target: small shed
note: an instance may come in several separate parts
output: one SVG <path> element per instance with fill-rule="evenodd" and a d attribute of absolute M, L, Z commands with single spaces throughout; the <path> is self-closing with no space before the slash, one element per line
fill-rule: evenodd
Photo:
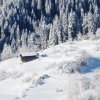
<path fill-rule="evenodd" d="M 22 52 L 24 53 L 20 53 L 20 57 L 22 62 L 25 63 L 23 62 L 27 62 L 38 59 L 39 58 L 39 54 L 38 53 L 28 52 Z"/>

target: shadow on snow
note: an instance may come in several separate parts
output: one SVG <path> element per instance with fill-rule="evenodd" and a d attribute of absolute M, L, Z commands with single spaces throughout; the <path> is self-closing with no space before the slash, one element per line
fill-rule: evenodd
<path fill-rule="evenodd" d="M 86 74 L 87 73 L 93 72 L 95 69 L 99 69 L 100 67 L 100 58 L 96 58 L 92 57 L 88 60 L 88 65 L 82 68 L 82 73 Z"/>

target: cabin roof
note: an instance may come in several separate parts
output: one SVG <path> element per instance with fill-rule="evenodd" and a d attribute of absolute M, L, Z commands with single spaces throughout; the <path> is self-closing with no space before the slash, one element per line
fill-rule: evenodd
<path fill-rule="evenodd" d="M 35 52 L 21 52 L 20 54 L 23 56 L 36 56 L 38 54 Z"/>

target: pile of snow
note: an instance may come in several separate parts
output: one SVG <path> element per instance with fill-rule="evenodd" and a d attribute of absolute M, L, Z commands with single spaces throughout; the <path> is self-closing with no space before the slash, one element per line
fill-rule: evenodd
<path fill-rule="evenodd" d="M 7 72 L 3 70 L 1 71 L 0 72 L 0 81 L 7 79 L 9 76 L 10 78 L 10 73 Z"/>
<path fill-rule="evenodd" d="M 58 72 L 59 71 L 62 73 L 69 73 L 82 72 L 82 69 L 83 67 L 87 67 L 88 66 L 89 60 L 91 57 L 88 55 L 86 51 L 82 51 L 78 57 L 77 55 L 77 58 L 71 61 L 65 62 L 61 62 L 63 63 L 59 64 Z"/>
<path fill-rule="evenodd" d="M 4 70 L 0 70 L 0 81 L 4 80 L 8 78 L 9 78 L 15 79 L 20 77 L 24 74 L 22 72 L 15 70 L 10 71 Z"/>

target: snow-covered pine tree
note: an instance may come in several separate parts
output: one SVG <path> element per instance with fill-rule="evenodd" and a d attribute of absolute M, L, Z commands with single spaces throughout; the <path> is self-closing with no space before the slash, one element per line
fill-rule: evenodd
<path fill-rule="evenodd" d="M 76 25 L 77 27 L 76 22 L 77 21 L 75 12 L 71 10 L 71 11 L 68 17 L 68 39 L 70 40 L 74 39 L 72 38 L 76 36 Z"/>
<path fill-rule="evenodd" d="M 89 38 L 93 39 L 94 37 L 95 39 L 94 33 L 95 35 L 97 27 L 96 22 L 96 16 L 90 12 L 88 14 L 88 34 Z"/>
<path fill-rule="evenodd" d="M 50 16 L 51 10 L 51 0 L 46 0 L 45 5 L 46 14 L 49 14 Z"/>
<path fill-rule="evenodd" d="M 26 51 L 27 51 L 27 44 L 28 40 L 27 42 L 28 39 L 27 34 L 27 30 L 23 30 L 22 32 L 21 41 L 22 42 L 21 45 L 20 51 L 23 51 L 21 52 Z"/>
<path fill-rule="evenodd" d="M 16 53 L 17 51 L 17 47 L 15 38 L 13 38 L 11 43 L 11 47 L 12 53 Z"/>
<path fill-rule="evenodd" d="M 51 23 L 50 28 L 49 39 L 48 43 L 48 47 L 53 46 L 58 44 L 58 37 L 56 33 L 55 35 L 55 30 L 52 24 Z"/>
<path fill-rule="evenodd" d="M 83 37 L 81 38 L 86 39 L 88 39 L 88 34 L 87 36 L 88 30 L 88 15 L 86 14 L 85 13 L 82 17 L 82 33 Z"/>
<path fill-rule="evenodd" d="M 37 0 L 37 8 L 40 10 L 42 10 L 42 0 Z"/>
<path fill-rule="evenodd" d="M 39 33 L 41 41 L 40 39 L 41 47 L 41 49 L 46 49 L 47 47 L 46 34 L 45 30 L 46 26 L 45 28 L 46 24 L 44 18 L 41 18 L 41 20 L 39 24 Z"/>
<path fill-rule="evenodd" d="M 7 45 L 7 43 L 5 43 L 3 48 L 3 52 L 1 54 L 1 59 L 4 60 L 5 60 L 12 57 L 12 54 L 10 45 Z"/>
<path fill-rule="evenodd" d="M 62 29 L 61 22 L 58 17 L 59 16 L 55 16 L 55 18 L 53 22 L 55 23 L 53 23 L 54 29 L 56 31 L 54 31 L 58 38 L 58 43 L 62 43 L 63 42 Z"/>
<path fill-rule="evenodd" d="M 63 39 L 63 43 L 64 42 L 68 39 L 68 17 L 67 19 L 68 15 L 66 11 L 65 13 L 62 14 L 60 18 L 62 23 L 62 33 L 63 37 L 62 35 Z"/>
<path fill-rule="evenodd" d="M 34 46 L 33 41 L 34 33 L 33 33 L 29 35 L 28 38 L 28 51 L 33 51 L 34 50 Z"/>

